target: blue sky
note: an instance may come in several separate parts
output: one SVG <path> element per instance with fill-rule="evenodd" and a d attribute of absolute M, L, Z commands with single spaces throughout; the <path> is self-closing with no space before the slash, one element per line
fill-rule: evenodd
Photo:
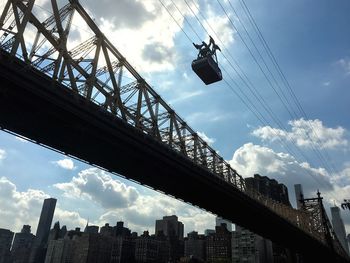
<path fill-rule="evenodd" d="M 201 21 L 223 50 L 218 56 L 225 79 L 237 93 L 241 92 L 232 82 L 237 81 L 244 93 L 250 94 L 248 88 L 242 84 L 225 57 L 234 58 L 238 63 L 282 125 L 278 127 L 253 96 L 249 97 L 269 123 L 263 125 L 227 85 L 224 81 L 206 87 L 192 71 L 190 64 L 197 54 L 191 42 L 208 41 L 208 36 L 184 0 L 173 0 L 163 1 L 178 23 L 176 24 L 158 0 L 140 1 L 105 1 L 82 0 L 82 4 L 94 18 L 96 22 L 119 50 L 149 83 L 193 129 L 201 133 L 222 156 L 245 177 L 258 173 L 274 178 L 288 186 L 290 197 L 294 204 L 293 184 L 302 183 L 306 195 L 311 197 L 319 188 L 324 195 L 327 206 L 335 203 L 339 205 L 343 198 L 350 198 L 350 158 L 349 154 L 350 122 L 349 118 L 350 78 L 350 16 L 350 2 L 345 0 L 333 1 L 268 1 L 249 0 L 245 1 L 307 116 L 298 114 L 294 117 L 289 114 L 255 63 L 239 36 L 240 33 L 254 54 L 258 56 L 248 39 L 240 22 L 244 24 L 268 64 L 266 54 L 238 1 L 220 1 L 230 19 L 225 14 L 217 1 L 187 0 Z M 154 232 L 154 221 L 165 215 L 176 214 L 185 224 L 185 232 L 196 230 L 201 232 L 214 226 L 214 216 L 208 213 L 87 165 L 78 161 L 29 142 L 24 141 L 4 132 L 0 132 L 0 227 L 19 231 L 23 224 L 30 224 L 35 231 L 42 201 L 47 195 L 59 199 L 54 219 L 71 228 L 85 225 L 87 220 L 93 224 L 114 223 L 119 220 L 127 221 L 131 229 L 140 232 L 147 229 Z M 84 31 L 84 23 L 76 17 L 71 27 L 78 41 L 85 40 L 88 34 Z M 36 8 L 44 12 L 51 10 L 46 0 L 36 1 Z M 313 150 L 310 138 L 317 142 L 317 148 L 327 161 L 322 163 Z M 350 232 L 350 211 L 343 211 L 342 215 Z M 216 30 L 214 34 L 200 15 L 203 14 L 209 25 Z M 239 18 L 235 15 L 230 3 L 238 13 Z M 297 155 L 288 151 L 290 146 Z M 277 134 L 286 144 L 280 143 Z M 194 1 L 200 12 L 193 6 Z M 183 31 L 190 37 L 189 41 Z"/>

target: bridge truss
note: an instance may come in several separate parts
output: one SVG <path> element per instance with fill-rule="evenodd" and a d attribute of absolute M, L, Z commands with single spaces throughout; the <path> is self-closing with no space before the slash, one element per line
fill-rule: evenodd
<path fill-rule="evenodd" d="M 100 30 L 95 23 L 77 0 L 70 0 L 64 7 L 59 7 L 56 0 L 50 0 L 51 15 L 47 16 L 35 5 L 35 0 L 8 0 L 5 5 L 0 17 L 0 50 L 27 63 L 23 70 L 30 72 L 33 67 L 50 77 L 53 82 L 58 82 L 69 88 L 71 92 L 97 104 L 105 111 L 165 145 L 170 149 L 188 158 L 195 164 L 211 172 L 213 176 L 220 178 L 224 181 L 294 225 L 322 243 L 333 248 L 341 256 L 347 257 L 332 230 L 321 202 L 313 203 L 305 199 L 305 205 L 303 210 L 297 210 L 268 198 L 251 189 L 247 188 L 244 179 L 179 116 L 151 87 L 128 62 Z M 70 33 L 74 15 L 78 15 L 85 24 L 87 39 L 83 40 Z"/>

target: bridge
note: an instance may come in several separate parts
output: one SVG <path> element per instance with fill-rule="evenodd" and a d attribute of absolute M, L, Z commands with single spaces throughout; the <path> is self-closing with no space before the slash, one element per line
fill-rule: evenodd
<path fill-rule="evenodd" d="M 301 254 L 305 262 L 349 262 L 349 258 L 334 233 L 327 217 L 320 194 L 317 198 L 305 199 L 303 210 L 297 210 L 270 199 L 247 187 L 243 178 L 180 117 L 151 87 L 112 44 L 100 30 L 77 0 L 72 0 L 60 9 L 56 0 L 51 0 L 52 16 L 44 18 L 32 11 L 36 0 L 8 0 L 0 15 L 0 125 L 1 129 L 24 136 L 37 143 L 120 175 L 231 220 L 235 223 Z M 69 34 L 74 14 L 80 16 L 89 28 L 91 37 L 74 47 L 70 47 L 75 39 Z"/>

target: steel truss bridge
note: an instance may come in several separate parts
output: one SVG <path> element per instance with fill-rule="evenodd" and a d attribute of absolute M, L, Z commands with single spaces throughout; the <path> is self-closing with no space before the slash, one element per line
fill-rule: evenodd
<path fill-rule="evenodd" d="M 304 200 L 303 210 L 297 210 L 272 200 L 247 187 L 243 178 L 182 119 L 151 87 L 128 62 L 99 29 L 77 0 L 70 0 L 64 7 L 59 7 L 56 0 L 47 1 L 52 14 L 47 16 L 36 7 L 35 0 L 8 0 L 0 14 L 0 125 L 2 129 L 24 136 L 37 143 L 90 163 L 195 205 L 228 219 L 301 254 L 305 262 L 349 262 L 349 258 L 332 230 L 320 197 Z M 70 33 L 74 14 L 80 17 L 88 36 L 83 42 Z"/>

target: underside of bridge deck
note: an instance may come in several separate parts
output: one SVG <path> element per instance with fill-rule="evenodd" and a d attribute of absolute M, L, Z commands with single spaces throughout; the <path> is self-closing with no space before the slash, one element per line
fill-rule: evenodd
<path fill-rule="evenodd" d="M 0 128 L 11 131 L 53 148 L 134 180 L 219 215 L 289 248 L 299 251 L 303 256 L 305 262 L 348 262 L 336 254 L 330 249 L 262 205 L 227 183 L 207 170 L 195 164 L 189 159 L 175 152 L 165 145 L 110 114 L 95 104 L 74 93 L 69 89 L 59 84 L 40 72 L 25 65 L 22 61 L 9 57 L 4 53 L 0 53 Z"/>

